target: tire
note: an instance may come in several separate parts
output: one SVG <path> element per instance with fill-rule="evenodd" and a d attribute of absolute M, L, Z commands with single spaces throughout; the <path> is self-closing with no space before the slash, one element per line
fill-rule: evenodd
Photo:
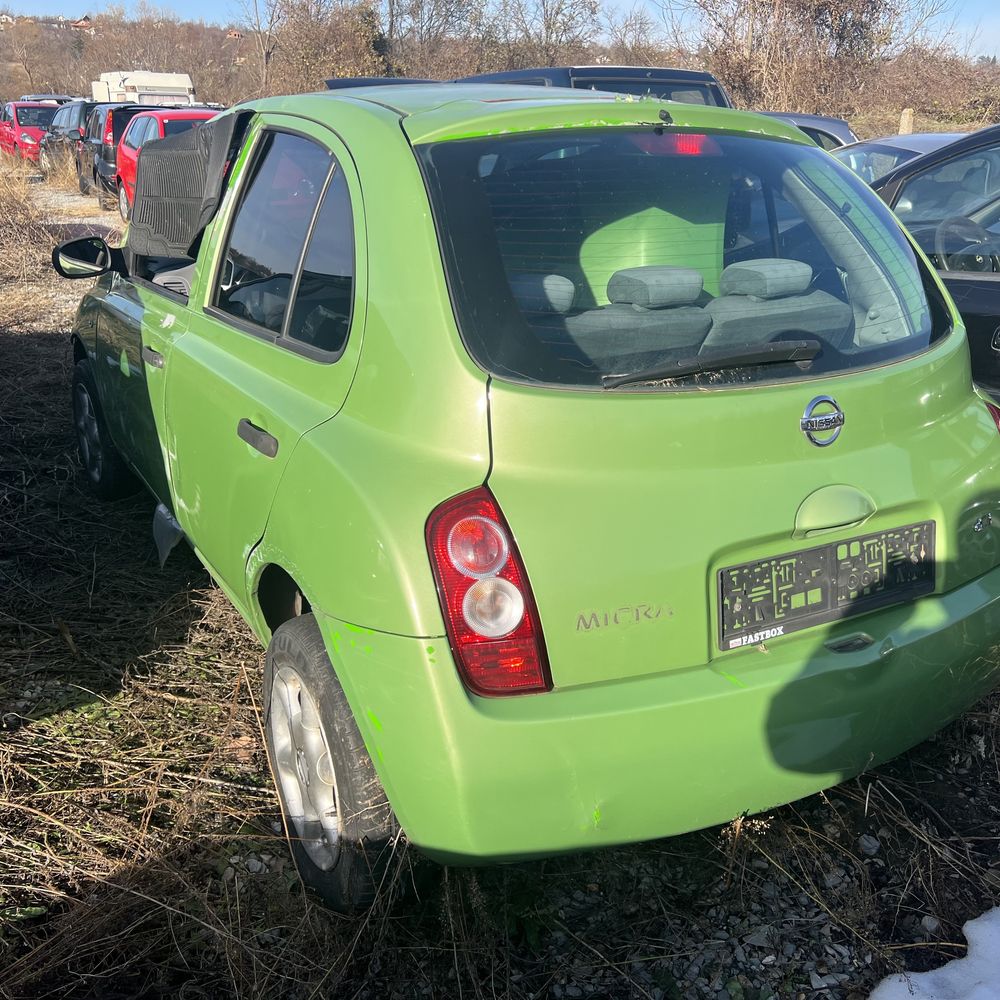
<path fill-rule="evenodd" d="M 114 208 L 114 201 L 107 192 L 99 176 L 95 174 L 93 185 L 93 189 L 95 193 L 98 207 L 102 210 L 109 210 Z"/>
<path fill-rule="evenodd" d="M 90 189 L 89 181 L 84 174 L 79 160 L 77 158 L 76 165 L 76 169 L 78 180 L 78 185 L 80 193 L 84 195 L 88 194 Z"/>
<path fill-rule="evenodd" d="M 101 499 L 110 500 L 132 495 L 139 490 L 140 485 L 111 441 L 99 402 L 88 360 L 82 360 L 75 365 L 72 382 L 72 412 L 81 464 L 92 489 Z"/>
<path fill-rule="evenodd" d="M 117 186 L 117 192 L 118 208 L 121 219 L 125 222 L 128 222 L 130 217 L 130 208 L 124 183 L 119 182 Z"/>
<path fill-rule="evenodd" d="M 42 148 L 39 151 L 39 157 L 38 162 L 40 171 L 46 179 L 50 178 L 53 172 L 53 164 L 46 149 Z"/>
<path fill-rule="evenodd" d="M 313 615 L 307 614 L 284 623 L 275 631 L 266 653 L 263 696 L 267 750 L 289 837 L 291 851 L 302 881 L 335 910 L 348 913 L 368 909 L 376 898 L 391 856 L 398 827 L 346 698 L 335 673 Z"/>

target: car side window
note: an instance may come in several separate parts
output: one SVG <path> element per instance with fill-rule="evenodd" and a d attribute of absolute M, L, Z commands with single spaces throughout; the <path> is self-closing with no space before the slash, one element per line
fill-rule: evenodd
<path fill-rule="evenodd" d="M 146 120 L 142 119 L 138 120 L 133 119 L 133 122 L 129 124 L 120 143 L 130 149 L 137 149 L 141 142 L 141 134 L 145 128 L 146 124 Z"/>
<path fill-rule="evenodd" d="M 951 216 L 966 216 L 991 198 L 1000 195 L 1000 146 L 984 149 L 978 149 L 934 165 L 912 176 L 902 185 L 896 200 L 895 210 L 903 222 L 909 225 L 925 222 L 938 222 Z"/>
<path fill-rule="evenodd" d="M 841 144 L 831 135 L 819 129 L 808 127 L 800 127 L 803 132 L 817 145 L 824 150 L 829 151 L 838 148 Z"/>
<path fill-rule="evenodd" d="M 293 133 L 266 131 L 258 142 L 250 177 L 242 189 L 242 194 L 228 237 L 214 295 L 214 307 L 227 314 L 276 334 L 282 330 L 292 286 L 312 219 L 332 163 L 332 154 L 314 141 Z"/>
<path fill-rule="evenodd" d="M 300 274 L 286 336 L 296 342 L 330 354 L 339 354 L 346 344 L 353 306 L 355 251 L 353 220 L 349 190 L 342 170 L 336 165 L 315 220 Z"/>

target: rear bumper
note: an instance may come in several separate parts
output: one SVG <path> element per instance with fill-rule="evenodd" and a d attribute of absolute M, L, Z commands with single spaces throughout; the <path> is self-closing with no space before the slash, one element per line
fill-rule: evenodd
<path fill-rule="evenodd" d="M 526 857 L 675 835 L 764 810 L 831 786 L 911 747 L 953 719 L 1000 681 L 1000 573 L 1000 568 L 949 594 L 859 617 L 829 630 L 814 629 L 774 642 L 766 652 L 753 646 L 720 657 L 712 666 L 511 699 L 471 699 L 459 685 L 446 641 L 405 638 L 357 630 L 328 618 L 319 619 L 329 650 L 396 814 L 411 840 L 429 854 L 453 862 Z M 831 653 L 822 640 L 861 629 L 875 638 L 875 643 L 857 652 Z"/>

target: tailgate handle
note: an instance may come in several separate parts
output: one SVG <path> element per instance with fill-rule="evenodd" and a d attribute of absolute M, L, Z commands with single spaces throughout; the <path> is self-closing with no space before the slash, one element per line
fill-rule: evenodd
<path fill-rule="evenodd" d="M 141 355 L 144 362 L 154 368 L 161 369 L 164 367 L 164 358 L 162 354 L 145 345 L 142 348 Z"/>
<path fill-rule="evenodd" d="M 244 418 L 239 421 L 237 431 L 239 437 L 249 445 L 269 458 L 274 458 L 277 454 L 279 443 L 276 438 L 254 424 L 248 418 Z"/>
<path fill-rule="evenodd" d="M 793 534 L 794 538 L 812 537 L 826 532 L 858 525 L 867 520 L 877 509 L 875 503 L 867 494 L 856 488 L 848 485 L 839 484 L 822 487 L 805 498 L 796 512 Z"/>

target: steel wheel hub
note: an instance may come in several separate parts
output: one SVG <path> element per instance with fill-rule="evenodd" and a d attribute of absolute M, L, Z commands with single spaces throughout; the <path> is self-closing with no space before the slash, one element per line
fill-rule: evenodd
<path fill-rule="evenodd" d="M 96 412 L 89 393 L 84 385 L 78 384 L 75 388 L 73 398 L 74 419 L 81 458 L 86 471 L 92 480 L 96 482 L 100 480 L 102 469 L 102 450 Z"/>
<path fill-rule="evenodd" d="M 276 773 L 294 832 L 312 862 L 323 871 L 330 870 L 337 862 L 341 829 L 336 781 L 329 745 L 315 702 L 300 674 L 294 668 L 283 666 L 276 670 L 272 681 L 269 723 L 274 751 Z"/>

